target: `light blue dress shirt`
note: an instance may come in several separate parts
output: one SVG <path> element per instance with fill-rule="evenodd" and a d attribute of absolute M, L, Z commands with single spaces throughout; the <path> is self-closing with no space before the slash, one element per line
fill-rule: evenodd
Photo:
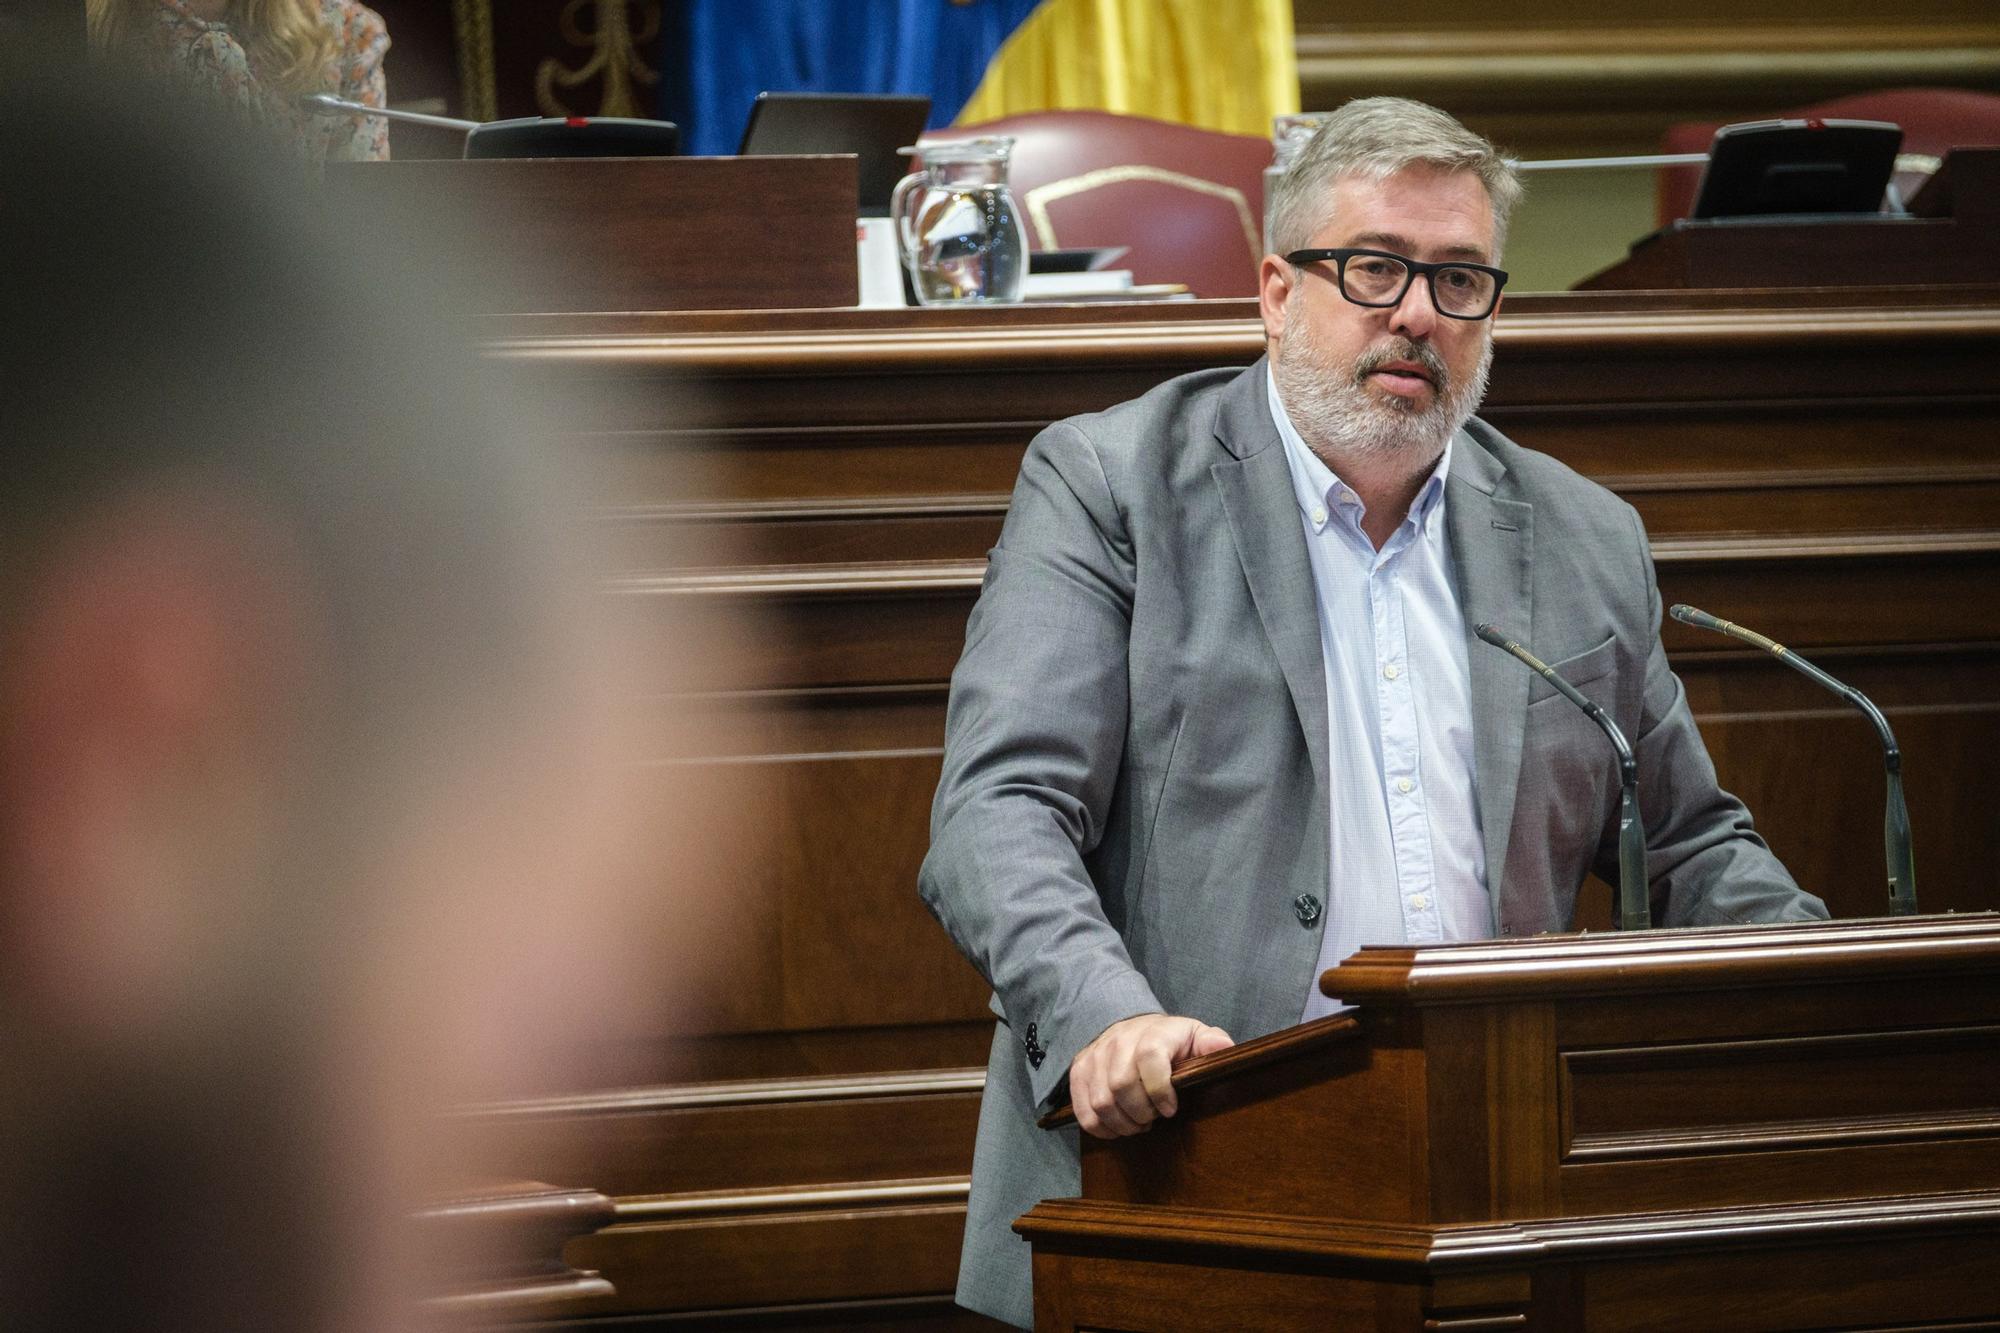
<path fill-rule="evenodd" d="M 1493 924 L 1474 783 L 1473 735 L 1465 628 L 1447 544 L 1445 489 L 1452 444 L 1416 497 L 1409 514 L 1378 552 L 1361 527 L 1365 509 L 1359 498 L 1304 444 L 1267 375 L 1270 408 L 1286 450 L 1314 575 L 1328 704 L 1330 800 L 1330 873 L 1319 962 L 1302 1017 L 1310 1020 L 1341 1006 L 1318 992 L 1317 975 L 1363 946 L 1490 938 Z"/>

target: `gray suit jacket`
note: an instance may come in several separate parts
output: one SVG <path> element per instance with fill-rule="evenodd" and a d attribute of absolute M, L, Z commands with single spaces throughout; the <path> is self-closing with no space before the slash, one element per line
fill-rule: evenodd
<path fill-rule="evenodd" d="M 1115 409 L 1054 424 L 1031 444 L 952 680 L 944 764 L 920 886 L 926 903 L 993 987 L 999 1016 L 980 1121 L 959 1296 L 961 1304 L 1024 1325 L 1031 1319 L 1029 1252 L 1009 1224 L 1039 1200 L 1079 1191 L 1077 1132 L 1037 1129 L 1078 1051 L 1116 1020 L 1152 1010 L 1197 1017 L 1243 1040 L 1296 1022 L 1314 977 L 1324 913 L 1303 925 L 1293 899 L 1329 892 L 1328 797 L 1327 706 L 1311 568 L 1282 444 L 1269 413 L 1262 365 L 1183 376 Z M 1825 916 L 1768 851 L 1739 802 L 1723 792 L 1659 643 L 1660 603 L 1646 537 L 1635 511 L 1599 487 L 1474 419 L 1457 438 L 1445 497 L 1450 544 L 1468 627 L 1489 620 L 1517 635 L 1609 712 L 1637 749 L 1655 922 L 1676 925 Z M 1567 930 L 1579 884 L 1595 868 L 1615 880 L 1617 767 L 1600 732 L 1538 676 L 1476 639 L 1470 647 L 1476 790 L 1498 934 Z"/>

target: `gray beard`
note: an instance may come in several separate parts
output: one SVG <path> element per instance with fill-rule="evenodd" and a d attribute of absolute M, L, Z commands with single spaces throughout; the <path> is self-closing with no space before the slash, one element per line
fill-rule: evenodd
<path fill-rule="evenodd" d="M 1410 476 L 1428 472 L 1440 458 L 1448 441 L 1473 413 L 1485 394 L 1493 349 L 1490 337 L 1471 376 L 1455 383 L 1432 347 L 1399 337 L 1366 354 L 1348 367 L 1339 367 L 1312 334 L 1308 322 L 1299 319 L 1287 331 L 1271 369 L 1283 405 L 1304 442 L 1330 468 L 1339 473 L 1342 465 L 1402 463 Z M 1392 359 L 1421 363 L 1432 376 L 1435 390 L 1428 406 L 1420 408 L 1400 400 L 1382 401 L 1369 392 L 1364 379 L 1375 369 Z"/>

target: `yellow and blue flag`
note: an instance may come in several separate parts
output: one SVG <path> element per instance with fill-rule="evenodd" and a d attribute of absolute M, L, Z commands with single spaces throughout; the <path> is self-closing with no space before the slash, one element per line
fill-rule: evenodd
<path fill-rule="evenodd" d="M 1234 133 L 1268 135 L 1272 116 L 1299 110 L 1291 0 L 662 0 L 662 115 L 680 124 L 686 151 L 700 155 L 733 153 L 759 91 L 928 94 L 934 128 L 1045 109 L 1094 109 L 1171 120 Z"/>

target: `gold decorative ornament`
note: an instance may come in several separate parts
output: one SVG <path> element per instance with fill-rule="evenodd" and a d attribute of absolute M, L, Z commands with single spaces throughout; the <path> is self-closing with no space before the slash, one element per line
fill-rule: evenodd
<path fill-rule="evenodd" d="M 568 0 L 558 20 L 564 37 L 571 45 L 591 49 L 589 60 L 575 70 L 567 69 L 553 56 L 542 61 L 536 72 L 536 101 L 543 115 L 553 116 L 584 114 L 631 117 L 650 114 L 651 107 L 642 107 L 635 91 L 636 85 L 655 85 L 660 75 L 641 59 L 640 48 L 658 37 L 661 21 L 660 0 Z M 569 90 L 601 76 L 604 87 L 595 113 L 575 112 L 556 97 L 556 86 Z M 586 6 L 594 11 L 594 26 L 586 31 L 578 21 Z"/>

